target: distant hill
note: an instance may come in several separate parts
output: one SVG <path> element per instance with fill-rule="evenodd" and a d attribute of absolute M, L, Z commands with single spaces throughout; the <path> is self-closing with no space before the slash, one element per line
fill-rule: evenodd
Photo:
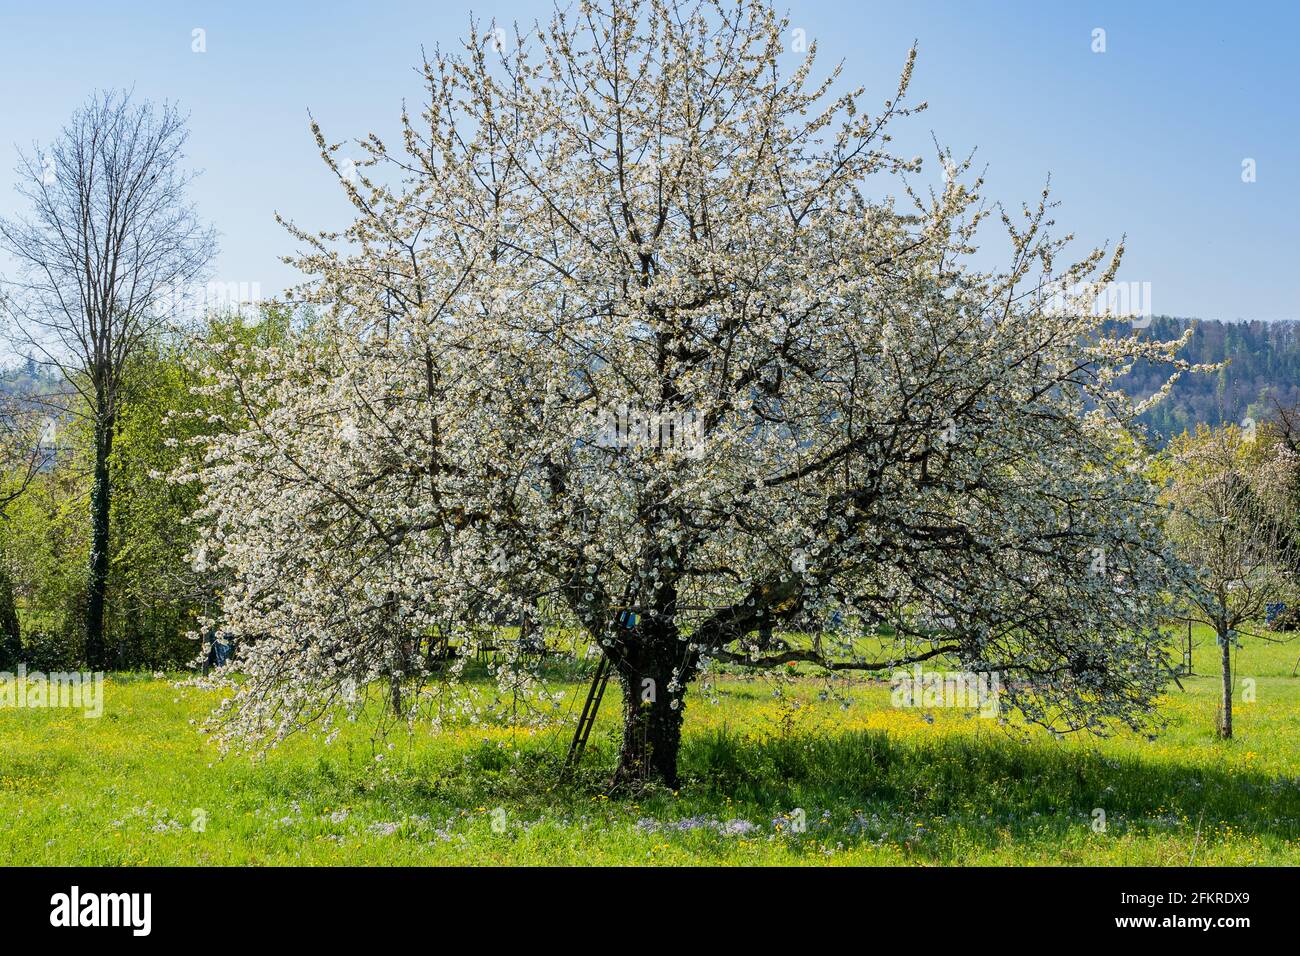
<path fill-rule="evenodd" d="M 0 369 L 0 415 L 10 415 L 17 411 L 32 412 L 45 418 L 39 433 L 39 447 L 43 456 L 42 470 L 52 468 L 66 449 L 60 440 L 66 433 L 59 422 L 67 417 L 59 412 L 60 396 L 63 392 L 63 381 L 58 375 L 41 368 L 30 359 L 16 366 Z"/>
<path fill-rule="evenodd" d="M 40 366 L 29 359 L 24 362 L 0 369 L 0 394 L 20 399 L 53 395 L 61 391 L 63 386 L 63 381 L 59 375 Z"/>
<path fill-rule="evenodd" d="M 1247 415 L 1262 421 L 1272 409 L 1274 399 L 1286 406 L 1300 403 L 1300 322 L 1241 322 L 1155 317 L 1141 335 L 1163 340 L 1178 338 L 1190 324 L 1195 328 L 1192 339 L 1179 355 L 1194 363 L 1216 363 L 1227 360 L 1228 364 L 1216 373 L 1185 375 L 1175 384 L 1169 397 L 1141 419 L 1160 444 L 1201 422 L 1217 425 L 1225 421 L 1240 423 Z M 1128 394 L 1144 398 L 1163 384 L 1167 372 L 1144 362 L 1121 382 Z"/>

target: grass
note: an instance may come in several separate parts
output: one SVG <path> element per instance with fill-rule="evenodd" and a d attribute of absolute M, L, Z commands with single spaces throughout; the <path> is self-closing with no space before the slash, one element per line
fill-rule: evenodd
<path fill-rule="evenodd" d="M 616 749 L 616 693 L 611 686 L 580 775 L 565 786 L 555 783 L 570 727 L 533 731 L 501 726 L 458 727 L 435 735 L 423 729 L 374 742 L 365 724 L 352 725 L 331 746 L 304 735 L 262 759 L 221 758 L 193 726 L 215 702 L 209 693 L 138 675 L 111 675 L 100 720 L 69 710 L 0 710 L 0 836 L 10 865 L 341 864 L 1006 864 L 1167 865 L 1300 863 L 1300 679 L 1290 676 L 1300 644 L 1250 644 L 1238 653 L 1238 675 L 1254 681 L 1255 702 L 1236 702 L 1236 740 L 1219 742 L 1212 733 L 1218 690 L 1213 640 L 1201 632 L 1193 676 L 1162 702 L 1167 728 L 1154 742 L 1128 733 L 1107 739 L 1010 736 L 992 722 L 951 710 L 891 709 L 887 684 L 853 682 L 848 707 L 819 697 L 824 684 L 805 678 L 780 686 L 737 678 L 716 681 L 714 703 L 694 687 L 688 697 L 681 791 L 655 793 L 637 801 L 608 799 L 603 791 Z"/>

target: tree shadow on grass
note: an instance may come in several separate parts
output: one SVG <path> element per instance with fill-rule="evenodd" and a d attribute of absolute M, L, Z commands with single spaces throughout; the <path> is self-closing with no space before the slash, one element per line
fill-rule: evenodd
<path fill-rule="evenodd" d="M 857 731 L 834 735 L 795 734 L 758 740 L 718 731 L 685 736 L 681 758 L 682 790 L 674 798 L 776 809 L 799 806 L 851 810 L 868 805 L 893 807 L 918 815 L 1087 817 L 1098 807 L 1114 818 L 1224 822 L 1250 833 L 1273 833 L 1300 839 L 1300 778 L 1106 754 L 1070 746 L 1026 746 L 1009 737 L 902 739 L 882 731 Z M 429 754 L 390 782 L 399 791 L 444 799 L 585 799 L 606 793 L 615 755 L 609 741 L 593 741 L 581 768 L 565 783 L 559 781 L 563 753 L 538 741 L 504 747 L 487 741 L 450 759 Z"/>
<path fill-rule="evenodd" d="M 547 821 L 564 828 L 589 815 L 598 830 L 640 829 L 648 840 L 685 839 L 699 860 L 726 859 L 734 838 L 782 840 L 790 852 L 812 859 L 829 847 L 871 845 L 924 862 L 951 863 L 1008 851 L 1049 861 L 1066 847 L 1078 851 L 1092 839 L 1097 809 L 1105 811 L 1106 836 L 1155 838 L 1145 857 L 1185 864 L 1211 843 L 1226 843 L 1242 854 L 1275 852 L 1283 841 L 1300 839 L 1300 779 L 1137 756 L 1113 756 L 1075 746 L 1020 743 L 1008 737 L 915 739 L 877 731 L 751 739 L 717 731 L 685 737 L 681 765 L 684 784 L 679 792 L 649 791 L 631 799 L 604 800 L 615 757 L 613 739 L 595 739 L 579 772 L 564 782 L 558 779 L 564 751 L 552 741 L 484 742 L 471 748 L 421 752 L 379 779 L 359 764 L 345 766 L 323 758 L 315 766 L 299 765 L 249 781 L 256 789 L 288 799 L 309 796 L 329 807 L 366 805 L 389 820 L 417 814 L 440 819 L 499 806 L 509 808 L 510 820 Z"/>
<path fill-rule="evenodd" d="M 902 740 L 882 732 L 855 732 L 832 736 L 789 736 L 756 742 L 717 732 L 686 739 L 683 756 L 684 791 L 703 798 L 728 798 L 737 806 L 815 808 L 836 817 L 883 811 L 913 819 L 942 819 L 1048 828 L 1089 826 L 1097 809 L 1105 811 L 1109 829 L 1174 831 L 1227 825 L 1244 834 L 1300 839 L 1300 778 L 1116 756 L 1070 747 L 1024 746 L 1009 738 Z"/>

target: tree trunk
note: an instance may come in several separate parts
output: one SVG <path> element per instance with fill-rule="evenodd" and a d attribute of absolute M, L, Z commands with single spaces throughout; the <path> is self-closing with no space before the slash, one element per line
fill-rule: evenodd
<path fill-rule="evenodd" d="M 674 668 L 681 666 L 681 659 L 673 660 L 661 652 L 666 642 L 668 651 L 679 650 L 676 640 L 657 643 L 658 657 L 648 655 L 633 663 L 625 659 L 616 661 L 615 665 L 623 691 L 624 726 L 618 766 L 613 781 L 615 789 L 635 789 L 648 783 L 659 783 L 674 789 L 679 786 L 678 763 L 682 729 L 685 675 L 676 676 L 681 688 L 671 694 L 668 687 L 674 680 Z"/>
<path fill-rule="evenodd" d="M 104 669 L 107 665 L 105 630 L 106 606 L 109 564 L 111 497 L 109 459 L 112 449 L 113 423 L 111 416 L 95 422 L 95 461 L 90 507 L 91 531 L 91 549 L 87 588 L 85 650 L 87 664 L 93 669 Z"/>
<path fill-rule="evenodd" d="M 1231 665 L 1231 644 L 1227 630 L 1221 630 L 1218 634 L 1221 650 L 1222 689 L 1219 727 L 1217 728 L 1219 736 L 1224 739 L 1230 739 L 1233 733 L 1232 722 L 1232 703 L 1233 681 Z"/>

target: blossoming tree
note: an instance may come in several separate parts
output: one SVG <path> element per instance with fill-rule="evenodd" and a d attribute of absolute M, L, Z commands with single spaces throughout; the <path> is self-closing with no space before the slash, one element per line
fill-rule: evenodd
<path fill-rule="evenodd" d="M 583 632 L 608 659 L 623 689 L 624 731 L 616 782 L 675 781 L 686 688 L 709 664 L 876 672 L 943 657 L 975 672 L 1001 671 L 1005 705 L 1059 731 L 1144 723 L 1163 681 L 1159 605 L 1168 572 L 1155 494 L 1116 437 L 1140 409 L 1114 383 L 1138 359 L 1178 364 L 1174 343 L 1102 338 L 1089 291 L 1114 276 L 1120 249 L 1061 268 L 1047 198 L 1012 215 L 987 208 L 959 162 L 938 191 L 914 186 L 921 162 L 892 155 L 888 124 L 925 106 L 909 104 L 910 55 L 894 96 L 870 111 L 861 90 L 838 91 L 838 71 L 814 83 L 812 50 L 787 72 L 783 22 L 765 4 L 618 0 L 581 4 L 529 37 L 473 28 L 462 53 L 424 62 L 429 99 L 418 116 L 403 112 L 400 149 L 370 135 L 354 163 L 315 129 L 322 155 L 357 211 L 342 233 L 313 233 L 289 223 L 319 320 L 288 346 L 221 356 L 213 387 L 241 398 L 242 416 L 180 476 L 204 481 L 202 560 L 226 575 L 222 627 L 245 640 L 238 665 L 249 677 L 229 703 L 235 734 L 271 741 L 353 697 L 353 689 L 386 680 L 399 711 L 451 685 L 469 654 L 502 622 L 532 622 L 540 609 Z M 1000 217 L 1011 242 L 1005 270 L 978 271 L 969 262 L 978 229 Z M 498 670 L 504 687 L 526 685 L 530 667 L 511 649 Z"/>
<path fill-rule="evenodd" d="M 1233 649 L 1240 646 L 1242 634 L 1269 639 L 1252 630 L 1266 618 L 1270 603 L 1294 600 L 1296 554 L 1292 526 L 1295 518 L 1290 499 L 1300 477 L 1300 456 L 1285 442 L 1286 432 L 1268 426 L 1258 436 L 1253 421 L 1245 426 L 1199 427 L 1195 435 L 1184 434 L 1172 442 L 1162 465 L 1170 479 L 1166 495 L 1172 509 L 1167 525 L 1168 536 L 1194 573 L 1179 596 L 1187 619 L 1213 628 L 1220 655 L 1220 699 L 1216 731 L 1223 739 L 1233 736 Z"/>

